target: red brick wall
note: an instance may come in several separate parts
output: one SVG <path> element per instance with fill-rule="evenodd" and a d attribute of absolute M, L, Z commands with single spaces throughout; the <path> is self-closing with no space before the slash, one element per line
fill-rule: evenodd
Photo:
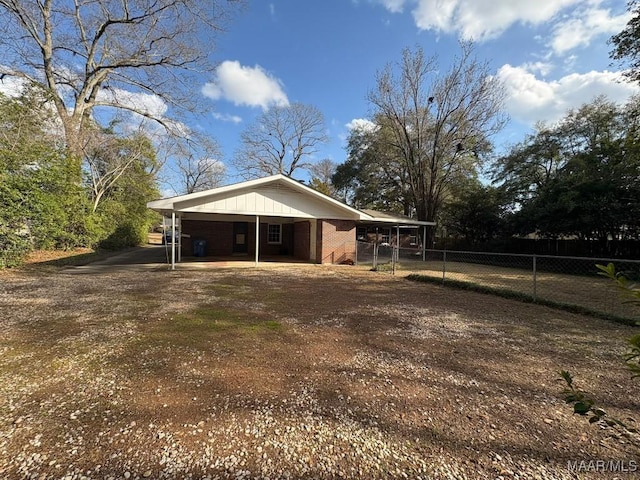
<path fill-rule="evenodd" d="M 218 222 L 187 220 L 182 220 L 182 233 L 189 234 L 191 238 L 182 238 L 182 254 L 186 256 L 194 255 L 192 246 L 194 240 L 206 240 L 207 244 L 206 249 L 206 255 L 211 256 L 231 255 L 233 246 L 233 223 L 229 222 Z"/>
<path fill-rule="evenodd" d="M 260 254 L 269 255 L 293 255 L 294 246 L 293 242 L 294 234 L 293 224 L 282 224 L 281 235 L 282 244 L 268 244 L 268 223 L 260 223 Z M 255 255 L 255 222 L 252 229 L 250 225 L 250 230 L 252 237 L 249 246 L 250 252 Z"/>
<path fill-rule="evenodd" d="M 339 263 L 350 260 L 355 261 L 356 252 L 355 249 L 355 233 L 356 225 L 355 221 L 347 220 L 319 220 L 317 231 L 317 259 L 318 263 Z"/>
<path fill-rule="evenodd" d="M 193 240 L 207 240 L 206 256 L 228 256 L 233 254 L 233 222 L 182 220 L 182 232 L 191 236 L 190 238 L 183 238 L 182 245 L 182 255 L 187 256 L 193 256 Z M 269 255 L 294 255 L 294 224 L 282 224 L 282 244 L 269 244 L 267 239 L 268 223 L 260 223 L 260 254 Z M 255 222 L 248 222 L 247 243 L 249 256 L 255 256 Z M 309 234 L 307 232 L 307 252 L 309 248 L 308 238 Z"/>
<path fill-rule="evenodd" d="M 310 237 L 311 225 L 309 221 L 303 221 L 294 223 L 293 242 L 293 254 L 295 258 L 306 261 L 310 261 Z"/>

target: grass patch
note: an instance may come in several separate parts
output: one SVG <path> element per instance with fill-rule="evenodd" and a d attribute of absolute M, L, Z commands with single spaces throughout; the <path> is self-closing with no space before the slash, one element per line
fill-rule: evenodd
<path fill-rule="evenodd" d="M 426 275 L 414 274 L 406 276 L 408 280 L 434 284 L 486 294 L 494 295 L 527 303 L 531 303 L 545 306 L 568 312 L 589 316 L 631 326 L 638 326 L 637 320 L 632 318 L 615 315 L 609 313 L 578 305 L 565 303 L 541 298 L 537 298 L 532 295 L 512 290 L 481 285 L 476 283 L 450 279 L 443 282 L 441 277 L 435 277 Z"/>
<path fill-rule="evenodd" d="M 202 306 L 188 312 L 179 314 L 172 318 L 166 320 L 147 331 L 145 338 L 163 343 L 180 344 L 184 346 L 202 347 L 213 342 L 232 343 L 238 340 L 244 340 L 282 332 L 284 328 L 280 322 L 275 320 L 262 318 L 254 312 L 246 312 L 210 306 Z"/>
<path fill-rule="evenodd" d="M 240 312 L 212 307 L 201 307 L 186 313 L 177 315 L 170 323 L 171 328 L 177 332 L 184 332 L 186 331 L 196 333 L 219 332 L 234 330 L 239 333 L 244 331 L 251 332 L 257 332 L 262 330 L 271 331 L 279 329 L 282 325 L 278 322 L 273 320 L 261 321 L 256 319 L 250 320 L 247 315 Z"/>

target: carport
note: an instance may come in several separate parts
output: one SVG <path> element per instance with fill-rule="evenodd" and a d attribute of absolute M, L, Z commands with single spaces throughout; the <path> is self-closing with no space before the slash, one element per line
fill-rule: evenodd
<path fill-rule="evenodd" d="M 351 207 L 284 175 L 272 176 L 190 194 L 152 201 L 147 204 L 149 208 L 171 219 L 171 268 L 175 269 L 176 262 L 182 261 L 182 255 L 194 255 L 194 242 L 199 241 L 198 247 L 205 245 L 209 255 L 228 257 L 234 256 L 252 258 L 257 267 L 262 256 L 290 258 L 300 261 L 315 263 L 344 263 L 356 261 L 357 227 L 365 225 L 385 225 L 394 229 L 399 246 L 401 228 L 425 228 L 434 223 L 419 221 L 402 216 L 385 214 L 369 210 L 363 211 Z"/>
<path fill-rule="evenodd" d="M 339 263 L 355 256 L 355 230 L 357 222 L 374 220 L 371 216 L 318 192 L 302 183 L 281 174 L 195 193 L 152 201 L 147 204 L 149 208 L 171 219 L 172 232 L 178 231 L 180 235 L 172 235 L 171 264 L 174 270 L 176 262 L 181 262 L 183 254 L 192 254 L 192 241 L 203 240 L 212 254 L 223 256 L 239 256 L 252 257 L 257 267 L 261 255 L 288 255 L 300 260 L 316 263 Z"/>

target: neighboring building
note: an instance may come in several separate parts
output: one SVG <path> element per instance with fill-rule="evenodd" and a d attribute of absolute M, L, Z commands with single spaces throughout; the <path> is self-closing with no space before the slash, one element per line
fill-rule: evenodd
<path fill-rule="evenodd" d="M 357 233 L 364 233 L 369 241 L 374 233 L 387 235 L 390 244 L 414 241 L 417 248 L 417 230 L 435 224 L 371 211 L 357 210 L 286 176 L 276 175 L 195 193 L 148 202 L 147 207 L 172 219 L 172 227 L 180 231 L 180 245 L 172 259 L 172 265 L 183 256 L 201 255 L 222 257 L 235 256 L 255 258 L 256 265 L 261 256 L 282 256 L 315 263 L 338 263 L 355 261 Z M 405 233 L 411 228 L 412 238 Z"/>

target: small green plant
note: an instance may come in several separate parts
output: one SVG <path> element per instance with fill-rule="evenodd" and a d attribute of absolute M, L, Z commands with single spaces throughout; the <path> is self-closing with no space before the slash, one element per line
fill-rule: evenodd
<path fill-rule="evenodd" d="M 623 302 L 625 303 L 640 306 L 640 285 L 637 284 L 630 281 L 620 272 L 616 272 L 615 265 L 610 263 L 606 266 L 598 264 L 595 266 L 600 270 L 599 275 L 606 277 L 614 281 L 624 296 L 629 298 Z"/>
<path fill-rule="evenodd" d="M 589 417 L 589 423 L 596 423 L 619 429 L 631 442 L 638 446 L 640 442 L 637 437 L 638 430 L 630 427 L 621 421 L 608 415 L 602 408 L 596 406 L 595 401 L 591 395 L 575 386 L 573 378 L 569 372 L 564 370 L 559 373 L 566 386 L 562 394 L 567 404 L 572 404 L 574 413 Z M 614 264 L 610 263 L 606 266 L 596 265 L 599 270 L 598 274 L 611 279 L 621 291 L 624 296 L 629 299 L 623 301 L 640 307 L 640 289 L 637 284 L 630 282 L 620 273 L 616 271 Z M 636 334 L 627 341 L 631 348 L 623 357 L 634 378 L 640 377 L 640 334 Z"/>
<path fill-rule="evenodd" d="M 607 266 L 599 265 L 595 266 L 600 270 L 599 274 L 614 281 L 616 285 L 626 299 L 624 303 L 640 306 L 640 287 L 637 283 L 631 282 L 621 273 L 617 272 L 613 263 L 609 263 Z M 633 378 L 640 377 L 640 334 L 636 334 L 627 340 L 630 350 L 623 357 L 629 369 L 632 373 Z"/>
<path fill-rule="evenodd" d="M 563 392 L 564 400 L 569 404 L 573 404 L 574 413 L 585 416 L 590 416 L 589 421 L 591 423 L 595 423 L 601 421 L 605 417 L 606 413 L 603 409 L 595 406 L 595 401 L 588 393 L 576 388 L 574 385 L 573 378 L 569 372 L 564 370 L 559 373 L 567 386 Z"/>

